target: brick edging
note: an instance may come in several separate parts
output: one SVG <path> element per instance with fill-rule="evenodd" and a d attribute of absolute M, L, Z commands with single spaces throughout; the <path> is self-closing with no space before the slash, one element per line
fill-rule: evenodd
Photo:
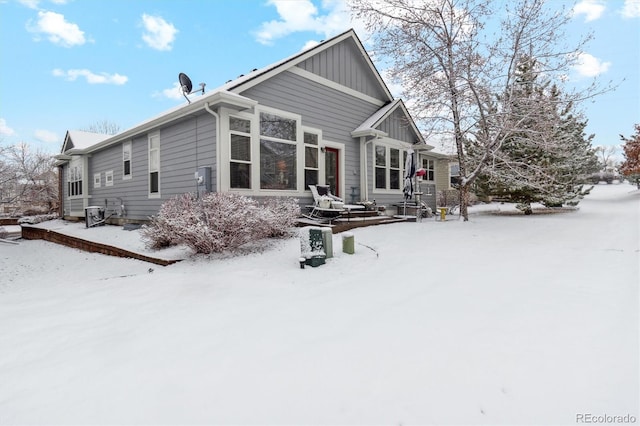
<path fill-rule="evenodd" d="M 59 233 L 52 230 L 22 225 L 22 238 L 28 240 L 37 240 L 41 239 L 47 241 L 90 252 L 103 254 L 117 257 L 132 258 L 148 262 L 163 266 L 167 266 L 178 262 L 181 260 L 168 260 L 155 258 L 116 247 L 96 242 L 84 240 L 76 237 Z"/>

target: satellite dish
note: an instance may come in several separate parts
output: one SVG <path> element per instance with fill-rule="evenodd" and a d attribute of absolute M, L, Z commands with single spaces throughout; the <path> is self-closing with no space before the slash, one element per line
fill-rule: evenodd
<path fill-rule="evenodd" d="M 193 85 L 191 79 L 184 73 L 179 73 L 179 82 L 181 89 L 183 95 L 190 104 L 191 102 L 187 96 L 192 93 Z M 199 92 L 201 91 L 204 95 L 206 83 L 200 83 L 200 88 L 195 92 Z"/>

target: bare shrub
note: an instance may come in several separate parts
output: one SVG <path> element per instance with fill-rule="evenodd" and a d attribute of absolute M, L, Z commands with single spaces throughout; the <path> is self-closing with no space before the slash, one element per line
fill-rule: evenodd
<path fill-rule="evenodd" d="M 266 237 L 282 237 L 287 236 L 291 228 L 295 226 L 296 219 L 300 216 L 300 207 L 297 199 L 291 198 L 269 198 L 264 201 L 262 206 L 261 213 L 265 228 Z"/>
<path fill-rule="evenodd" d="M 153 216 L 150 223 L 142 228 L 142 235 L 148 246 L 158 248 L 179 244 L 185 244 L 197 253 L 216 253 L 236 248 L 248 242 L 270 237 L 286 235 L 299 213 L 299 208 L 294 199 L 270 199 L 261 204 L 252 198 L 230 193 L 209 193 L 198 199 L 192 194 L 185 194 L 172 198 L 163 204 L 157 216 Z"/>

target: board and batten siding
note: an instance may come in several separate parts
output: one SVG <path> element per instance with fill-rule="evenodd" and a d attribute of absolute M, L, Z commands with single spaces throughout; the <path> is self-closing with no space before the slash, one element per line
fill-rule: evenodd
<path fill-rule="evenodd" d="M 388 137 L 392 139 L 398 140 L 412 144 L 416 142 L 418 138 L 415 134 L 401 108 L 396 108 L 378 127 L 378 129 L 388 134 Z"/>
<path fill-rule="evenodd" d="M 120 205 L 124 204 L 124 214 L 112 217 L 133 220 L 145 220 L 157 213 L 162 203 L 175 195 L 196 191 L 195 173 L 199 167 L 211 167 L 211 185 L 214 190 L 216 186 L 215 175 L 216 166 L 215 153 L 216 123 L 214 117 L 206 112 L 187 118 L 160 129 L 160 198 L 149 198 L 148 135 L 155 131 L 132 137 L 131 179 L 123 179 L 123 142 L 105 148 L 92 154 L 89 160 L 89 172 L 90 204 L 107 208 L 107 214 L 120 209 Z M 106 186 L 105 173 L 113 171 L 113 185 Z M 94 187 L 94 176 L 98 172 L 102 177 L 100 187 Z"/>
<path fill-rule="evenodd" d="M 350 39 L 344 42 L 339 43 L 296 65 L 300 68 L 327 79 L 372 97 L 379 99 L 386 99 L 386 95 L 354 40 Z"/>

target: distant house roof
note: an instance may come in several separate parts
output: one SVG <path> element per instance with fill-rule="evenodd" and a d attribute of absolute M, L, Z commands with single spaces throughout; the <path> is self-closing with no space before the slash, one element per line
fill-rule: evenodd
<path fill-rule="evenodd" d="M 111 137 L 111 135 L 77 130 L 71 130 L 66 133 L 61 152 L 63 153 L 71 149 L 82 150 L 86 149 Z"/>

